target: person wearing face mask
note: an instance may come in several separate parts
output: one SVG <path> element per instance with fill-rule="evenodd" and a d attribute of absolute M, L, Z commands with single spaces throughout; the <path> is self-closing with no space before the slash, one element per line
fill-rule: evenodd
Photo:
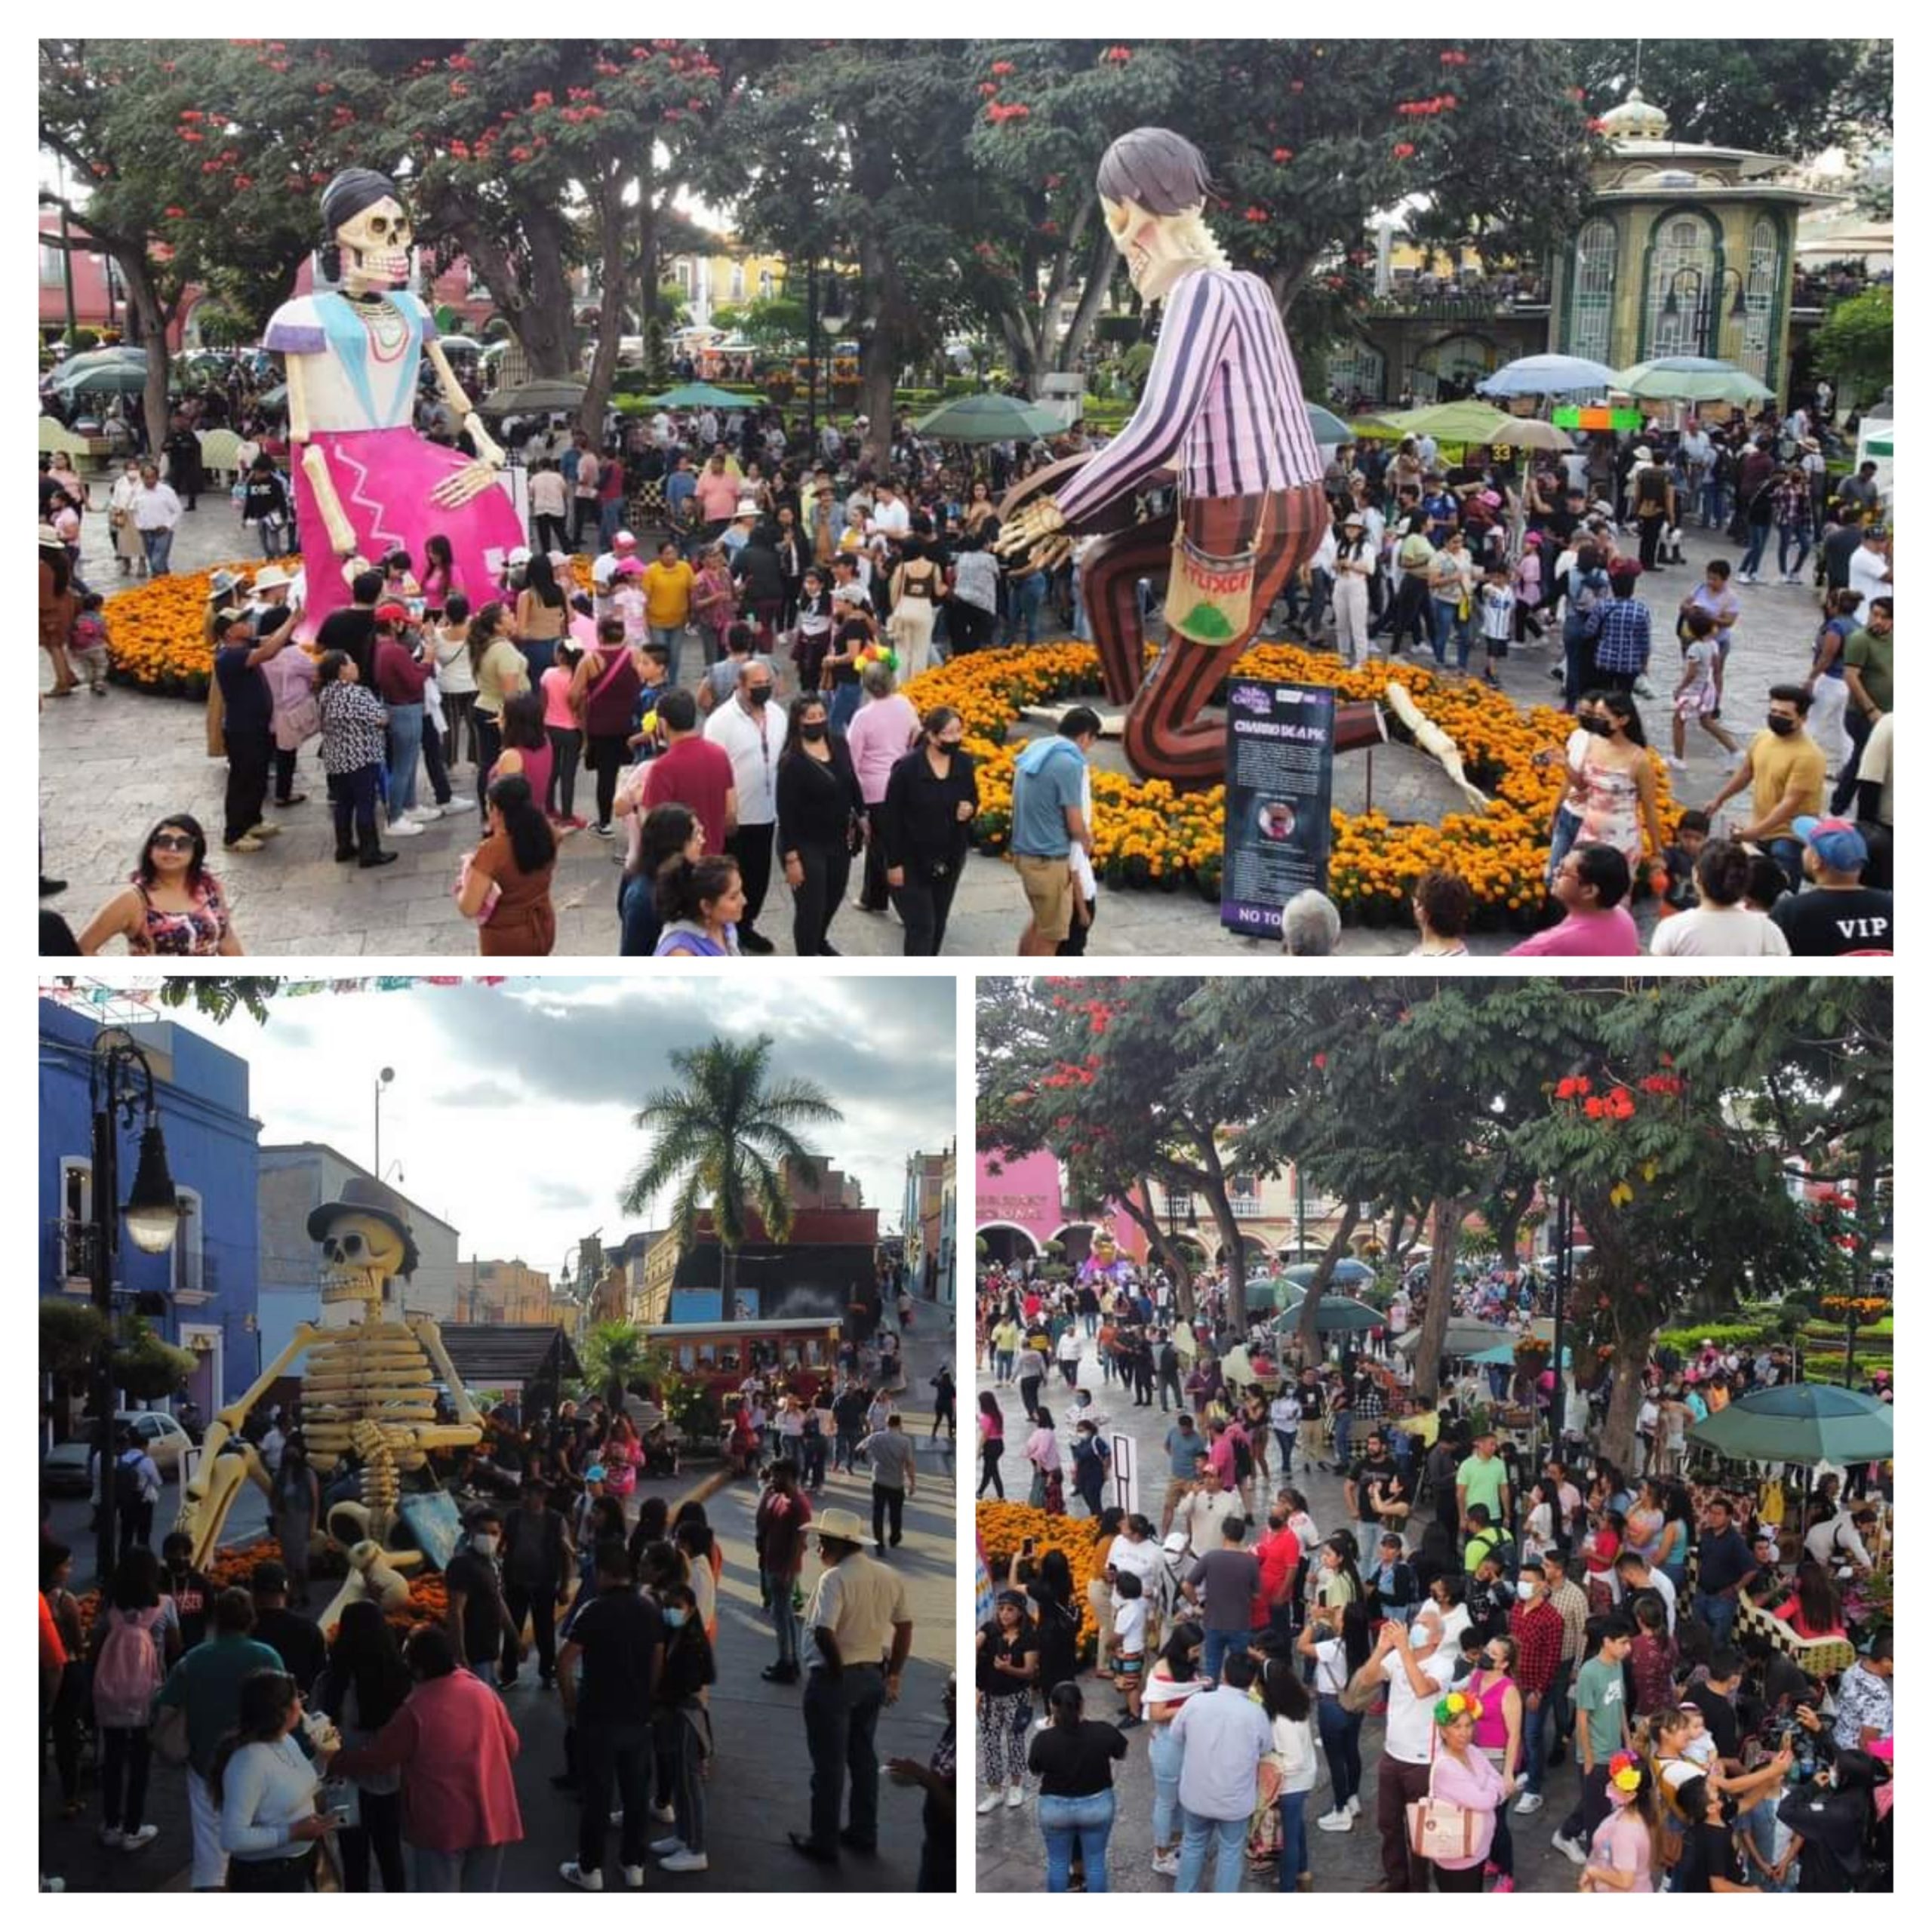
<path fill-rule="evenodd" d="M 501 1658 L 506 1676 L 513 1678 L 520 1660 L 519 1640 L 505 1600 L 497 1556 L 501 1540 L 501 1518 L 493 1508 L 474 1511 L 468 1519 L 466 1541 L 453 1555 L 445 1574 L 448 1605 L 447 1630 L 457 1664 L 493 1681 L 490 1675 Z"/>
<path fill-rule="evenodd" d="M 777 811 L 776 790 L 777 768 L 786 736 L 786 709 L 774 699 L 774 676 L 768 660 L 747 657 L 739 661 L 735 694 L 712 711 L 705 727 L 705 739 L 723 749 L 732 760 L 738 822 L 727 841 L 742 881 L 745 906 L 737 923 L 739 946 L 747 953 L 761 955 L 774 951 L 773 942 L 754 928 L 770 884 Z"/>
<path fill-rule="evenodd" d="M 1739 842 L 1761 844 L 1782 867 L 1794 892 L 1803 885 L 1803 844 L 1795 828 L 1798 820 L 1823 814 L 1827 761 L 1824 752 L 1804 729 L 1813 697 L 1801 684 L 1779 684 L 1769 690 L 1764 729 L 1753 737 L 1743 760 L 1706 809 L 1713 819 L 1727 800 L 1750 787 L 1752 803 L 1747 823 L 1732 828 L 1730 835 Z"/>
<path fill-rule="evenodd" d="M 905 930 L 906 956 L 937 956 L 943 945 L 950 909 L 969 846 L 971 826 L 980 806 L 974 761 L 963 749 L 964 722 L 956 709 L 935 706 L 919 721 L 920 741 L 891 768 L 881 803 L 872 810 L 873 840 L 883 847 L 885 882 Z"/>
<path fill-rule="evenodd" d="M 1383 1876 L 1367 1889 L 1398 1893 L 1428 1890 L 1428 1866 L 1410 1850 L 1405 1806 L 1428 1795 L 1434 1708 L 1451 1681 L 1456 1661 L 1454 1646 L 1444 1641 L 1441 1607 L 1432 1601 L 1422 1606 L 1411 1629 L 1386 1622 L 1369 1659 L 1349 1681 L 1348 1694 L 1358 1698 L 1371 1695 L 1378 1681 L 1388 1687 L 1388 1714 L 1377 1793 L 1377 1823 L 1380 1839 Z"/>
<path fill-rule="evenodd" d="M 786 878 L 792 894 L 794 951 L 799 958 L 834 955 L 829 931 L 844 897 L 856 840 L 863 840 L 864 801 L 844 734 L 830 730 L 825 700 L 818 693 L 805 693 L 794 702 L 777 767 L 774 796 Z"/>
<path fill-rule="evenodd" d="M 1562 1617 L 1550 1600 L 1549 1585 L 1542 1562 L 1524 1563 L 1515 1586 L 1517 1601 L 1509 1612 L 1509 1633 L 1517 1654 L 1512 1675 L 1521 1697 L 1524 1788 L 1514 1807 L 1518 1814 L 1529 1815 L 1543 1808 L 1542 1785 L 1547 1766 L 1545 1723 L 1561 1657 L 1564 1632 Z"/>

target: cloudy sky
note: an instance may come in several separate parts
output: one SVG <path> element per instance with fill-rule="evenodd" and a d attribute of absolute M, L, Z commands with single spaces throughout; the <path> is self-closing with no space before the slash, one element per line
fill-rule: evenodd
<path fill-rule="evenodd" d="M 266 1143 L 318 1140 L 367 1168 L 373 1158 L 373 1088 L 381 1066 L 395 1069 L 382 1106 L 383 1164 L 402 1163 L 390 1183 L 460 1230 L 462 1258 L 519 1258 L 553 1275 L 578 1239 L 599 1229 L 607 1244 L 659 1220 L 626 1217 L 617 1202 L 626 1175 L 648 1148 L 630 1118 L 646 1094 L 674 1082 L 668 1055 L 712 1038 L 773 1035 L 774 1075 L 814 1079 L 844 1112 L 844 1121 L 807 1136 L 809 1144 L 862 1183 L 866 1204 L 880 1208 L 881 1231 L 899 1229 L 906 1157 L 912 1150 L 941 1151 L 955 1132 L 954 981 L 949 978 L 812 978 L 808 985 L 749 963 L 731 980 L 522 979 L 496 987 L 435 988 L 276 1000 L 264 1026 L 243 1014 L 220 1026 L 186 1009 L 174 1016 L 250 1061 L 252 1107 Z"/>

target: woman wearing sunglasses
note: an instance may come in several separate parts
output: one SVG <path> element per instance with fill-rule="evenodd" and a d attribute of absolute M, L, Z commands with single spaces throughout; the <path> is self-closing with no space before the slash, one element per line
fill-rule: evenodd
<path fill-rule="evenodd" d="M 124 938 L 131 955 L 183 957 L 241 955 L 245 950 L 234 929 L 220 884 L 205 866 L 207 842 L 202 827 L 193 817 L 180 814 L 162 819 L 148 835 L 129 887 L 115 896 L 95 917 L 80 937 L 79 949 L 83 955 L 98 955 L 116 936 Z"/>

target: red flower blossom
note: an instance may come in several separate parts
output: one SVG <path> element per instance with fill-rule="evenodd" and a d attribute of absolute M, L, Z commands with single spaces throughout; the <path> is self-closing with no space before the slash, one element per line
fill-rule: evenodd
<path fill-rule="evenodd" d="M 1251 205 L 1244 211 L 1244 219 L 1249 223 L 1257 224 L 1265 223 L 1269 218 L 1268 210 L 1258 206 Z"/>
<path fill-rule="evenodd" d="M 177 118 L 182 121 L 192 123 L 202 122 L 205 117 L 202 111 L 189 109 L 182 110 Z"/>
<path fill-rule="evenodd" d="M 1412 157 L 1416 151 L 1414 144 L 1407 142 L 1401 142 L 1394 145 L 1392 150 L 1393 157 L 1399 160 Z"/>
<path fill-rule="evenodd" d="M 1292 160 L 1293 151 L 1284 147 L 1278 147 L 1272 151 L 1272 159 L 1276 165 L 1284 165 Z"/>
<path fill-rule="evenodd" d="M 1595 1097 L 1587 1099 L 1584 1103 L 1584 1110 L 1587 1117 L 1594 1119 L 1603 1118 L 1607 1110 L 1605 1101 Z"/>
<path fill-rule="evenodd" d="M 995 76 L 1001 78 L 1012 75 L 1015 70 L 1014 63 L 1010 61 L 1001 60 L 993 63 L 989 71 Z"/>
<path fill-rule="evenodd" d="M 983 97 L 990 97 L 997 94 L 998 87 L 996 82 L 984 82 L 978 85 L 977 91 Z"/>
<path fill-rule="evenodd" d="M 518 145 L 512 148 L 509 152 L 512 160 L 519 162 L 527 162 L 533 158 L 533 150 L 526 146 Z"/>
<path fill-rule="evenodd" d="M 204 138 L 201 134 L 191 129 L 182 129 L 180 132 L 180 137 L 185 141 L 193 143 L 200 143 Z"/>
<path fill-rule="evenodd" d="M 1586 122 L 1586 131 L 1593 134 L 1599 134 L 1604 132 L 1605 127 L 1605 122 L 1600 118 L 1593 118 Z"/>
<path fill-rule="evenodd" d="M 1318 1070 L 1324 1069 L 1327 1063 L 1327 1057 L 1325 1053 L 1318 1052 L 1312 1057 L 1312 1064 Z"/>
<path fill-rule="evenodd" d="M 186 210 L 178 206 L 170 205 L 163 211 L 166 217 L 174 219 L 185 218 Z"/>

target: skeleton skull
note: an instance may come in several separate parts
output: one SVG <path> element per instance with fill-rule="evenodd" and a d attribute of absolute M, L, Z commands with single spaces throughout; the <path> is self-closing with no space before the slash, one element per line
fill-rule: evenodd
<path fill-rule="evenodd" d="M 341 251 L 343 278 L 352 288 L 393 288 L 407 285 L 410 272 L 409 251 L 414 233 L 408 217 L 395 199 L 385 196 L 352 218 L 336 231 L 334 238 Z"/>
<path fill-rule="evenodd" d="M 327 1265 L 321 1287 L 322 1303 L 361 1301 L 379 1306 L 386 1281 L 401 1271 L 405 1258 L 404 1238 L 383 1220 L 369 1215 L 346 1211 L 329 1217 L 320 1241 Z"/>

